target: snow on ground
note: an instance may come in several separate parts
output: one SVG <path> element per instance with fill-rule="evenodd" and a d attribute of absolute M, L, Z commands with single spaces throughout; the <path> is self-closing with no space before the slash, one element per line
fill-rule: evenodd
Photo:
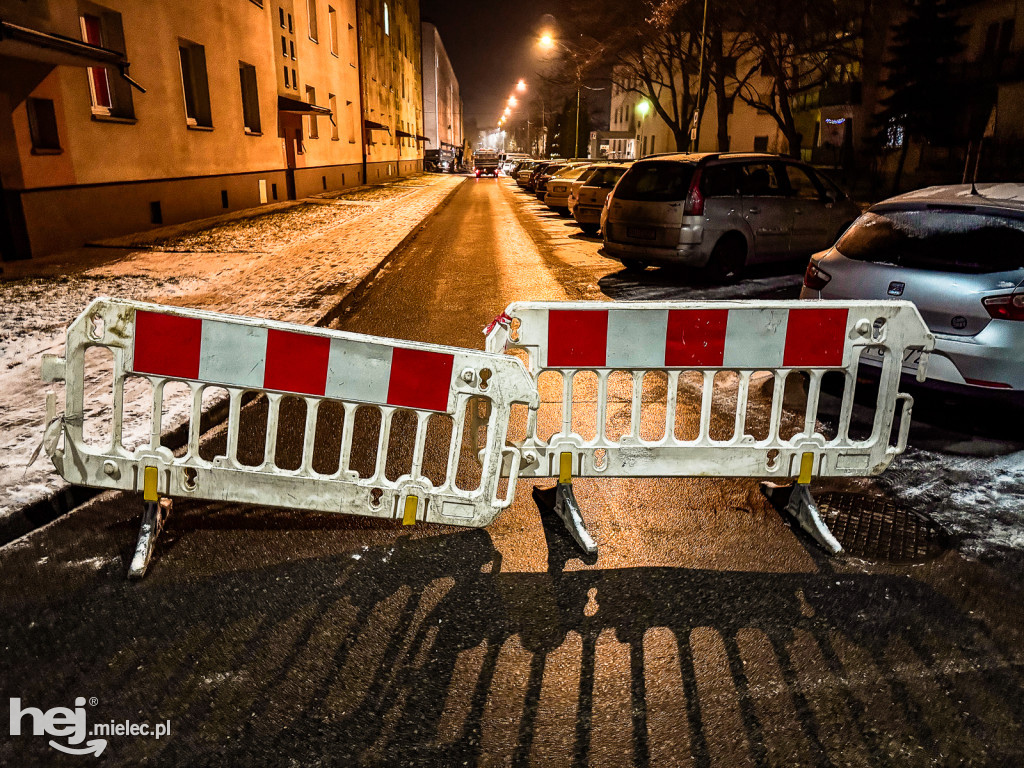
<path fill-rule="evenodd" d="M 956 453 L 922 450 L 910 446 L 881 479 L 895 498 L 915 511 L 927 515 L 960 541 L 960 550 L 969 556 L 982 558 L 1009 555 L 1019 557 L 1024 553 L 1024 449 L 996 457 L 961 456 Z"/>
<path fill-rule="evenodd" d="M 43 354 L 64 355 L 65 329 L 94 298 L 106 296 L 143 300 L 153 296 L 172 297 L 192 290 L 196 281 L 171 277 L 164 279 L 137 277 L 96 278 L 83 275 L 56 279 L 31 279 L 0 283 L 0 293 L 5 315 L 0 334 L 0 446 L 0 518 L 67 486 L 54 470 L 48 456 L 41 453 L 29 468 L 29 459 L 41 441 L 45 424 L 45 386 L 40 377 L 40 362 Z M 109 413 L 100 414 L 112 391 L 112 371 L 97 367 L 91 369 L 86 381 L 86 423 L 99 431 L 109 430 Z M 140 403 L 126 415 L 126 440 L 137 444 L 144 439 L 147 422 Z M 58 410 L 63 411 L 62 388 L 58 395 Z M 185 418 L 184 411 L 172 418 Z"/>
<path fill-rule="evenodd" d="M 312 203 L 223 223 L 197 232 L 150 241 L 150 247 L 167 252 L 264 252 L 274 250 L 310 237 L 339 225 L 345 221 L 366 212 L 362 207 L 335 203 L 316 204 Z"/>

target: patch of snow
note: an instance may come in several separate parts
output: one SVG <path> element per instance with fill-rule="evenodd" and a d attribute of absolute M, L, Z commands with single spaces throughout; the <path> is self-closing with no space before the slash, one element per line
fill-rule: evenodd
<path fill-rule="evenodd" d="M 998 557 L 1003 554 L 1024 552 L 1024 449 L 996 457 L 958 455 L 909 447 L 880 478 L 895 498 L 914 510 L 929 516 L 960 541 L 960 551 L 973 557 Z"/>
<path fill-rule="evenodd" d="M 0 400 L 5 404 L 0 416 L 0 485 L 5 491 L 0 497 L 0 518 L 68 486 L 56 473 L 48 457 L 43 452 L 28 466 L 33 453 L 41 442 L 45 426 L 45 393 L 47 386 L 39 374 L 42 354 L 64 355 L 66 326 L 94 299 L 106 295 L 143 300 L 155 294 L 169 298 L 191 289 L 193 281 L 176 278 L 125 277 L 97 278 L 84 276 L 0 282 L 0 297 L 5 307 L 5 321 L 0 331 Z M 112 434 L 111 412 L 102 406 L 112 399 L 112 371 L 101 366 L 89 367 L 86 380 L 86 425 L 92 435 Z M 140 399 L 126 400 L 125 444 L 138 445 L 145 441 L 149 427 L 148 416 Z M 56 384 L 52 387 L 58 394 L 58 413 L 63 410 L 63 385 Z M 186 411 L 167 415 L 177 423 L 187 417 Z"/>

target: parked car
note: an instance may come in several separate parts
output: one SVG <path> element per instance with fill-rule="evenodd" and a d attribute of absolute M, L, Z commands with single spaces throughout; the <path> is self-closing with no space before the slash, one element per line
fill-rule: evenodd
<path fill-rule="evenodd" d="M 527 161 L 522 164 L 516 172 L 514 177 L 518 186 L 521 188 L 525 188 L 533 172 L 542 161 Z"/>
<path fill-rule="evenodd" d="M 571 212 L 584 233 L 591 235 L 597 234 L 600 227 L 600 219 L 606 198 L 620 178 L 632 164 L 601 164 L 594 166 L 591 173 L 581 179 L 582 183 L 574 187 L 569 203 Z"/>
<path fill-rule="evenodd" d="M 800 297 L 808 299 L 904 299 L 913 301 L 936 338 L 936 348 L 927 365 L 928 386 L 960 393 L 1002 393 L 1024 406 L 1024 184 L 981 184 L 932 187 L 894 197 L 876 204 L 855 221 L 834 246 L 810 258 Z M 905 372 L 916 371 L 920 353 L 910 353 L 903 362 Z M 881 356 L 863 355 L 865 363 L 881 366 Z"/>
<path fill-rule="evenodd" d="M 538 176 L 535 188 L 536 197 L 540 200 L 544 202 L 547 191 L 547 185 L 554 176 L 561 171 L 571 169 L 589 164 L 589 160 L 583 162 L 560 160 L 556 166 L 551 166 Z"/>
<path fill-rule="evenodd" d="M 569 199 L 573 182 L 591 170 L 593 164 L 571 164 L 558 171 L 547 183 L 544 201 L 549 208 L 564 215 L 569 215 Z"/>
<path fill-rule="evenodd" d="M 834 183 L 808 165 L 789 158 L 757 153 L 668 154 L 635 162 L 608 195 L 600 222 L 604 241 L 603 255 L 620 260 L 629 269 L 643 269 L 649 264 L 703 267 L 719 280 L 736 279 L 747 265 L 805 257 L 832 244 L 861 211 Z"/>
<path fill-rule="evenodd" d="M 526 185 L 527 189 L 536 194 L 541 177 L 545 176 L 548 178 L 559 169 L 565 165 L 565 161 L 548 161 L 541 164 L 535 169 Z"/>

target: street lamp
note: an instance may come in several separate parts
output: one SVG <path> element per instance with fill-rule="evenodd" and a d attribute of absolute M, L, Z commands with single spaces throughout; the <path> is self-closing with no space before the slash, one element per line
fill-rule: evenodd
<path fill-rule="evenodd" d="M 509 99 L 508 100 L 508 106 L 511 107 L 515 107 L 518 103 L 516 98 L 514 95 L 510 95 Z"/>
<path fill-rule="evenodd" d="M 543 32 L 538 40 L 538 45 L 545 50 L 549 50 L 556 46 L 556 45 L 571 56 L 576 67 L 576 89 L 577 93 L 576 116 L 575 137 L 573 151 L 573 157 L 577 156 L 579 152 L 579 132 L 582 77 L 582 72 L 576 56 L 575 52 L 563 43 L 555 39 L 551 32 Z"/>
<path fill-rule="evenodd" d="M 642 99 L 636 104 L 635 111 L 640 117 L 640 133 L 642 133 L 642 127 L 644 120 L 651 108 L 651 104 L 645 99 Z M 634 154 L 639 159 L 639 152 L 637 152 L 635 147 Z"/>
<path fill-rule="evenodd" d="M 526 83 L 524 79 L 520 79 L 516 85 L 516 89 L 520 92 L 525 92 L 527 88 Z"/>

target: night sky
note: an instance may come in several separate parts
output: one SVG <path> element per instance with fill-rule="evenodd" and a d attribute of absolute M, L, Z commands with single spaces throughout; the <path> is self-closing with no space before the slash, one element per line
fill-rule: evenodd
<path fill-rule="evenodd" d="M 553 20 L 545 18 L 545 14 L 552 14 L 556 24 L 564 26 L 567 19 L 558 17 L 563 4 L 558 0 L 421 0 L 421 18 L 437 26 L 459 82 L 463 100 L 467 138 L 473 138 L 469 133 L 475 120 L 479 128 L 493 128 L 519 78 L 532 82 L 543 67 L 543 58 L 538 55 L 535 43 L 540 29 Z"/>

